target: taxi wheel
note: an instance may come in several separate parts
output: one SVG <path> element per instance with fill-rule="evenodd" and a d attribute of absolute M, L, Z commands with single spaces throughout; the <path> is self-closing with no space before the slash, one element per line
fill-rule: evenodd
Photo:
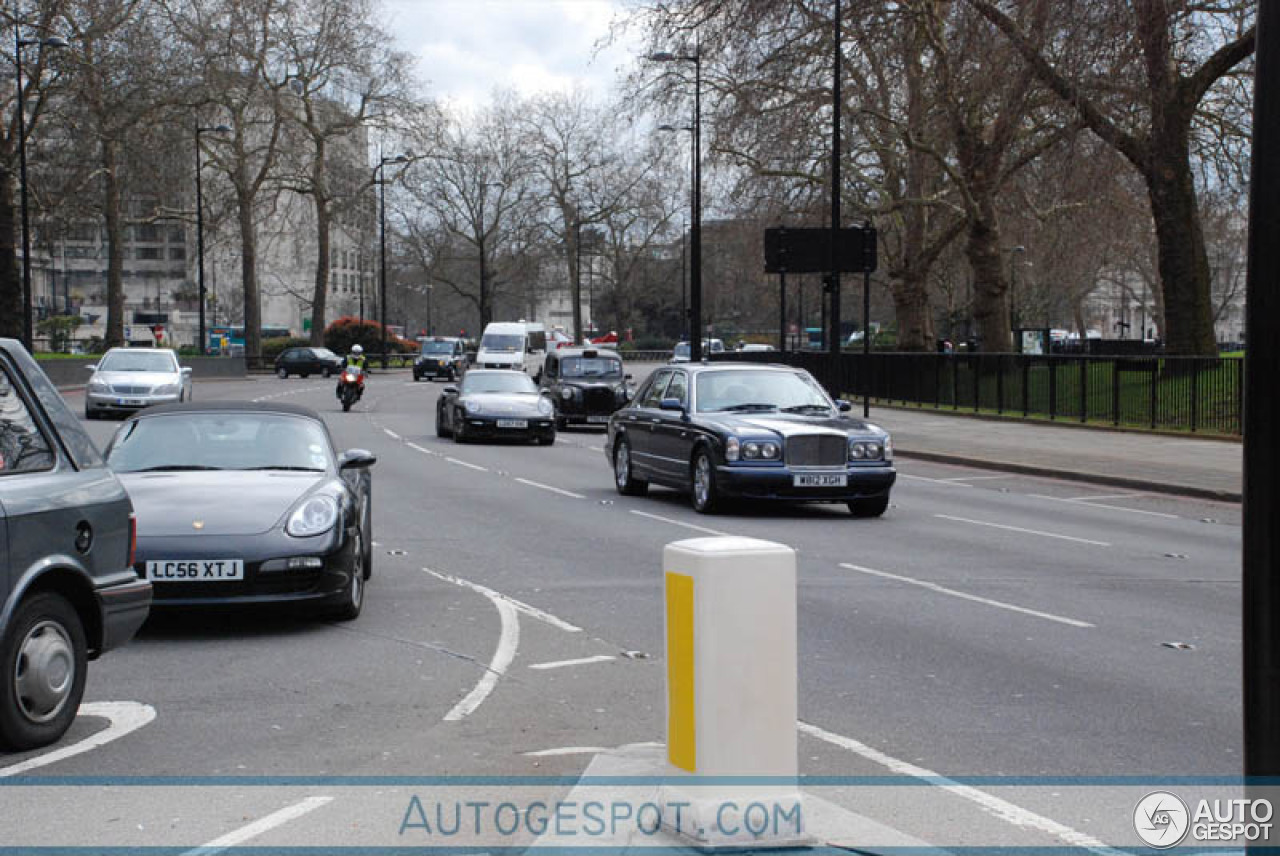
<path fill-rule="evenodd" d="M 694 510 L 703 514 L 715 513 L 719 508 L 721 501 L 717 494 L 715 474 L 715 467 L 708 452 L 704 450 L 698 450 L 693 460 L 691 470 L 691 497 Z"/>
<path fill-rule="evenodd" d="M 887 509 L 889 504 L 889 495 L 880 497 L 848 501 L 849 510 L 855 518 L 872 518 L 882 516 Z"/>
<path fill-rule="evenodd" d="M 76 716 L 83 693 L 87 668 L 87 644 L 79 615 L 67 600 L 57 593 L 45 592 L 31 597 L 19 605 L 11 620 L 9 633 L 0 641 L 0 744 L 15 750 L 25 750 L 49 744 L 61 738 Z"/>
<path fill-rule="evenodd" d="M 277 376 L 282 379 L 287 379 L 289 375 L 288 371 L 283 367 L 279 367 L 276 371 Z"/>

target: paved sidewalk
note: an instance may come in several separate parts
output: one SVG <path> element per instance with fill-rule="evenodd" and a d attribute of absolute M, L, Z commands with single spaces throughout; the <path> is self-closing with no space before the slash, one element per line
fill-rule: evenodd
<path fill-rule="evenodd" d="M 1242 442 L 1025 422 L 872 405 L 870 420 L 892 432 L 895 452 L 905 457 L 1085 481 L 1126 488 L 1240 502 L 1242 489 Z M 853 410 L 856 415 L 862 414 L 860 401 Z"/>

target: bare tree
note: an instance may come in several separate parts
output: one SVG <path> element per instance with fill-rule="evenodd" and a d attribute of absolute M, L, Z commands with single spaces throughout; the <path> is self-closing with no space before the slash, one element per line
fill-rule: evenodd
<path fill-rule="evenodd" d="M 1157 238 L 1169 351 L 1184 354 L 1216 354 L 1212 316 L 1210 267 L 1198 205 L 1191 154 L 1197 111 L 1211 89 L 1253 53 L 1255 42 L 1254 5 L 1235 2 L 1169 3 L 1162 0 L 1137 0 L 1128 4 L 1058 4 L 1048 0 L 1035 0 L 1039 7 L 1055 6 L 1071 19 L 1063 22 L 1062 49 L 1054 52 L 1031 37 L 1022 25 L 991 0 L 966 0 L 1004 34 L 1036 76 L 1079 115 L 1080 120 L 1133 164 L 1146 183 Z"/>

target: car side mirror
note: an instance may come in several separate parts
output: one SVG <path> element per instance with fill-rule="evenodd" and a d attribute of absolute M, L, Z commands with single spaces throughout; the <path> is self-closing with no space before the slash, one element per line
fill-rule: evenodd
<path fill-rule="evenodd" d="M 673 411 L 683 413 L 685 409 L 681 400 L 676 398 L 663 398 L 659 405 L 659 409 L 663 411 Z"/>
<path fill-rule="evenodd" d="M 455 386 L 447 386 L 442 389 L 442 394 L 447 395 L 458 395 L 458 388 Z"/>
<path fill-rule="evenodd" d="M 846 413 L 852 411 L 853 408 L 851 403 L 845 400 L 839 400 L 836 402 L 838 408 L 841 413 Z"/>
<path fill-rule="evenodd" d="M 192 374 L 192 367 L 180 367 L 180 373 L 184 375 L 188 376 Z"/>
<path fill-rule="evenodd" d="M 99 365 L 95 364 L 89 364 L 84 366 L 85 369 L 91 371 L 97 371 Z"/>
<path fill-rule="evenodd" d="M 365 469 L 375 464 L 378 458 L 372 453 L 363 449 L 350 449 L 340 455 L 338 461 L 338 470 L 343 471 L 357 469 Z"/>

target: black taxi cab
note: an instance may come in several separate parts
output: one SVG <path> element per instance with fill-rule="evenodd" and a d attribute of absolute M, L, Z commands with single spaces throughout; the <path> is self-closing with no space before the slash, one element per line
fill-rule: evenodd
<path fill-rule="evenodd" d="M 541 387 L 550 395 L 555 407 L 555 419 L 557 430 L 569 425 L 593 425 L 606 426 L 612 413 L 630 401 L 632 392 L 630 383 L 631 375 L 624 372 L 622 359 L 614 350 L 572 347 L 558 349 L 547 354 L 540 382 Z"/>

